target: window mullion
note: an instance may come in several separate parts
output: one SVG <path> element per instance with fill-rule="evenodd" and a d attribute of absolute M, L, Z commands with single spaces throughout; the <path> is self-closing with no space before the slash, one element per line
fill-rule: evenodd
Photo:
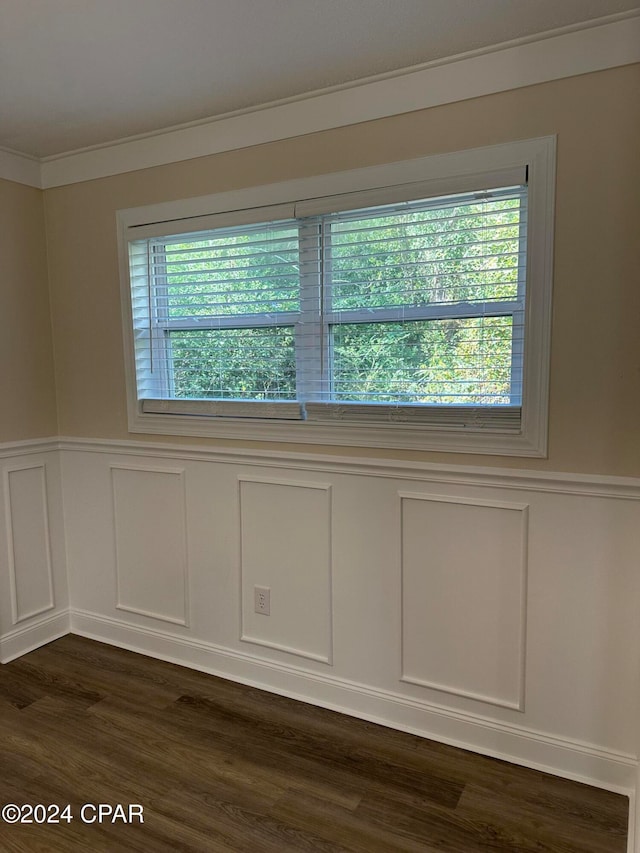
<path fill-rule="evenodd" d="M 329 217 L 322 217 L 321 228 L 321 309 L 320 325 L 321 339 L 321 386 L 318 398 L 326 401 L 332 399 L 333 389 L 333 343 L 330 329 L 333 306 L 333 267 L 331 223 Z"/>
<path fill-rule="evenodd" d="M 519 216 L 518 263 L 517 295 L 518 307 L 513 313 L 511 362 L 510 401 L 512 405 L 521 405 L 523 390 L 522 386 L 523 374 L 525 326 L 525 291 L 527 276 L 527 233 L 528 211 L 528 194 L 524 192 L 520 195 Z"/>
<path fill-rule="evenodd" d="M 295 335 L 297 396 L 299 400 L 322 399 L 322 369 L 323 351 L 321 313 L 321 226 L 318 219 L 301 220 L 299 227 L 300 310 L 299 320 L 296 325 Z"/>

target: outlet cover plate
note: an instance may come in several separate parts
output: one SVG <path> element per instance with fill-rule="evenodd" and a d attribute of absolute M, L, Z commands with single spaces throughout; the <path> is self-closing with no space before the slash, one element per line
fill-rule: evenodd
<path fill-rule="evenodd" d="M 254 611 L 259 614 L 264 615 L 270 615 L 270 588 L 262 586 L 254 586 Z"/>

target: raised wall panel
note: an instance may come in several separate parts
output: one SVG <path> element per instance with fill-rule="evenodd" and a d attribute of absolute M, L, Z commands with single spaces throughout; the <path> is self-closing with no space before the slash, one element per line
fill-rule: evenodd
<path fill-rule="evenodd" d="M 240 479 L 239 485 L 241 557 L 242 640 L 327 663 L 332 661 L 331 538 L 330 487 L 325 484 L 278 480 Z M 270 616 L 254 613 L 254 589 L 256 585 L 270 588 Z"/>
<path fill-rule="evenodd" d="M 479 501 L 471 499 L 401 493 L 402 538 L 402 681 L 517 710 L 524 710 L 524 659 L 526 594 L 527 505 Z"/>
<path fill-rule="evenodd" d="M 184 474 L 182 470 L 111 466 L 115 539 L 117 587 L 117 608 L 167 622 L 188 625 L 188 576 Z"/>
<path fill-rule="evenodd" d="M 46 468 L 43 463 L 5 471 L 5 496 L 9 575 L 11 592 L 12 619 L 13 625 L 54 608 L 51 548 L 46 482 Z"/>

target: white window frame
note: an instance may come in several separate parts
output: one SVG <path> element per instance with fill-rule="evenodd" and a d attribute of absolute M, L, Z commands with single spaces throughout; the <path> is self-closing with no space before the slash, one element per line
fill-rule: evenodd
<path fill-rule="evenodd" d="M 119 211 L 117 218 L 129 432 L 350 446 L 391 448 L 538 457 L 546 455 L 547 445 L 556 137 L 543 137 L 331 174 Z M 403 185 L 420 184 L 421 197 L 452 194 L 486 186 L 492 175 L 525 168 L 528 175 L 528 208 L 526 292 L 522 410 L 520 431 L 504 430 L 479 421 L 476 426 L 438 425 L 437 421 L 425 423 L 410 417 L 382 423 L 367 417 L 366 407 L 355 407 L 351 418 L 340 405 L 340 417 L 299 420 L 278 420 L 270 403 L 240 404 L 237 416 L 216 417 L 216 401 L 199 401 L 190 414 L 180 414 L 180 401 L 160 400 L 146 412 L 137 397 L 137 389 L 129 275 L 128 244 L 132 240 L 176 232 L 175 225 L 185 232 L 255 221 L 255 208 L 265 208 L 265 220 L 310 215 L 328 197 L 370 191 L 376 200 L 388 189 L 391 194 Z M 266 417 L 256 416 L 255 406 L 261 407 Z"/>

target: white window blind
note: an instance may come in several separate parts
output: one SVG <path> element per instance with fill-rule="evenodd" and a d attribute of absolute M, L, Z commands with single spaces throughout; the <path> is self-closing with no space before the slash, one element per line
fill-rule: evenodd
<path fill-rule="evenodd" d="M 130 277 L 138 397 L 144 412 L 229 417 L 432 424 L 454 428 L 514 431 L 520 429 L 526 301 L 527 187 L 522 169 L 521 183 L 432 198 L 411 198 L 411 188 L 387 189 L 376 197 L 384 203 L 372 203 L 372 193 L 360 194 L 286 206 L 287 217 L 261 221 L 270 211 L 243 211 L 232 219 L 207 218 L 205 230 L 184 231 L 206 223 L 165 223 L 149 237 L 142 228 L 130 243 Z"/>
<path fill-rule="evenodd" d="M 197 413 L 250 417 L 299 417 L 300 407 L 296 401 L 296 376 L 295 329 L 300 317 L 298 225 L 294 220 L 229 227 L 199 233 L 148 239 L 131 244 L 131 280 L 139 398 L 144 401 L 144 411 L 177 412 L 177 406 L 158 406 L 157 400 L 235 401 L 233 406 L 198 405 Z M 254 407 L 251 402 L 292 403 L 290 406 Z"/>

